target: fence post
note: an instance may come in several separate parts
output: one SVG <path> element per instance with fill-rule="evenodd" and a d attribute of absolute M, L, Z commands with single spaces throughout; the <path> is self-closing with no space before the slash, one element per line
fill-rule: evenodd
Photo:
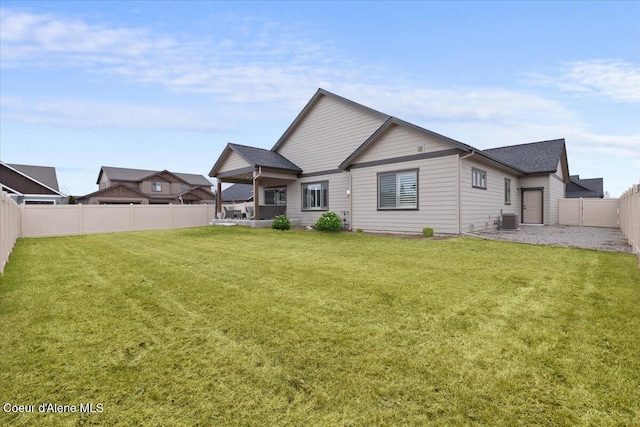
<path fill-rule="evenodd" d="M 203 207 L 204 216 L 204 220 L 203 224 L 204 226 L 208 225 L 207 222 L 208 214 L 207 216 L 208 208 L 207 202 L 202 205 Z"/>
<path fill-rule="evenodd" d="M 82 235 L 84 230 L 83 223 L 84 222 L 83 215 L 83 204 L 78 204 L 77 213 L 78 211 L 78 235 Z"/>
<path fill-rule="evenodd" d="M 25 219 L 25 215 L 24 211 L 25 207 L 24 203 L 23 203 L 19 205 L 20 211 L 21 224 L 20 225 L 20 237 L 24 236 L 26 234 L 24 229 L 25 227 L 25 222 L 24 217 Z"/>

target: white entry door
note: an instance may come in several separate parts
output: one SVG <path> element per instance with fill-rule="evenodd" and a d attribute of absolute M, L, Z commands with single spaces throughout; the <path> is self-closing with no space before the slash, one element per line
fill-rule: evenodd
<path fill-rule="evenodd" d="M 543 224 L 543 191 L 539 189 L 525 190 L 523 192 L 522 206 L 523 212 L 523 223 L 528 224 Z"/>

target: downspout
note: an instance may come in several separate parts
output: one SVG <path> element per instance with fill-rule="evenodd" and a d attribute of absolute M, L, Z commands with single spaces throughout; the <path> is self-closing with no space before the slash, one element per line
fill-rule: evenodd
<path fill-rule="evenodd" d="M 461 172 L 462 160 L 470 157 L 476 154 L 474 149 L 470 151 L 472 152 L 468 154 L 459 158 L 457 169 L 457 184 L 458 202 L 458 210 L 457 214 L 458 218 L 458 234 L 462 234 L 462 209 L 461 202 L 462 198 L 461 193 Z"/>
<path fill-rule="evenodd" d="M 349 226 L 351 230 L 353 230 L 352 211 L 353 211 L 352 206 L 353 205 L 352 198 L 352 175 L 350 171 L 351 170 L 348 171 L 349 175 L 349 184 L 348 189 L 349 195 L 348 193 L 349 201 Z"/>

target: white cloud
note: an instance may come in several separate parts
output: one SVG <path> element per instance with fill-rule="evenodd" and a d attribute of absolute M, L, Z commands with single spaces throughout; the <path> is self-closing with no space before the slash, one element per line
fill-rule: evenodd
<path fill-rule="evenodd" d="M 233 24 L 241 27 L 241 31 L 218 31 L 224 35 L 217 39 L 158 34 L 143 28 L 112 27 L 50 15 L 16 12 L 0 8 L 1 64 L 3 68 L 32 67 L 40 68 L 49 67 L 82 68 L 90 72 L 118 76 L 131 81 L 163 86 L 172 90 L 190 93 L 201 93 L 217 96 L 226 102 L 257 102 L 267 100 L 286 103 L 299 102 L 301 93 L 307 94 L 318 81 L 337 78 L 341 73 L 334 70 L 340 65 L 342 72 L 349 68 L 348 61 L 338 55 L 325 55 L 330 44 L 313 42 L 301 37 L 288 27 L 254 19 L 232 20 Z"/>
<path fill-rule="evenodd" d="M 539 74 L 528 74 L 534 83 L 554 87 L 563 91 L 584 94 L 589 94 L 603 96 L 615 101 L 636 103 L 640 102 L 640 66 L 619 60 L 595 60 L 567 63 L 559 76 L 551 76 Z"/>
<path fill-rule="evenodd" d="M 107 104 L 77 99 L 41 99 L 3 98 L 2 118 L 32 123 L 45 123 L 63 126 L 203 130 L 244 127 L 246 118 L 284 117 L 293 118 L 317 87 L 324 87 L 348 98 L 480 148 L 563 137 L 580 149 L 596 153 L 606 150 L 613 156 L 627 156 L 640 162 L 637 136 L 611 136 L 596 134 L 561 102 L 535 93 L 498 87 L 488 88 L 461 87 L 440 89 L 425 87 L 418 77 L 381 77 L 392 73 L 374 64 L 355 65 L 327 39 L 320 42 L 307 37 L 308 30 L 252 18 L 228 19 L 220 21 L 236 31 L 218 31 L 223 36 L 198 38 L 185 35 L 159 34 L 148 29 L 98 24 L 53 15 L 17 12 L 0 9 L 1 64 L 3 68 L 69 67 L 116 77 L 126 81 L 161 87 L 182 94 L 206 94 L 211 106 L 207 111 L 188 108 L 159 107 L 125 102 Z M 638 102 L 640 98 L 640 68 L 622 61 L 575 61 L 566 65 L 559 76 L 531 75 L 534 81 L 573 93 L 594 94 L 623 102 Z"/>
<path fill-rule="evenodd" d="M 46 99 L 32 100 L 16 97 L 2 98 L 2 120 L 13 120 L 25 123 L 50 125 L 79 128 L 86 127 L 112 128 L 155 129 L 206 131 L 228 130 L 228 125 L 223 123 L 211 113 L 193 109 L 142 105 L 122 103 L 101 103 L 75 99 Z"/>

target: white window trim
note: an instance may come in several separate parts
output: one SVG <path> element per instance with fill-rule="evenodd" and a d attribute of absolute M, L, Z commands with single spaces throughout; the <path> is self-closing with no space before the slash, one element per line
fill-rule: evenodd
<path fill-rule="evenodd" d="M 472 187 L 480 189 L 487 189 L 487 171 L 476 168 L 472 168 Z"/>

